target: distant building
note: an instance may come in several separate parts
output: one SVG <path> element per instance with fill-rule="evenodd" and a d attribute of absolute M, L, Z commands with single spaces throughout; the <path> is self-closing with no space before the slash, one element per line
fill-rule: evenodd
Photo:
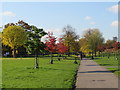
<path fill-rule="evenodd" d="M 117 41 L 117 37 L 113 37 L 113 40 L 116 41 Z"/>

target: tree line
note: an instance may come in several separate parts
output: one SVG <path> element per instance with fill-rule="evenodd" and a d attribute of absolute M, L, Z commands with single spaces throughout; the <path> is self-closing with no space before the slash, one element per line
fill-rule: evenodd
<path fill-rule="evenodd" d="M 96 56 L 98 52 L 99 54 L 103 52 L 113 52 L 120 51 L 120 43 L 114 40 L 107 40 L 106 42 L 102 34 L 99 29 L 95 28 L 86 30 L 83 35 L 84 36 L 80 38 L 80 36 L 76 34 L 75 30 L 76 29 L 69 25 L 68 25 L 63 28 L 63 33 L 57 42 L 57 37 L 54 37 L 54 34 L 50 32 L 49 33 L 44 31 L 43 29 L 40 29 L 33 25 L 29 25 L 29 24 L 21 20 L 16 23 L 9 23 L 5 25 L 3 30 L 4 31 L 0 32 L 0 40 L 2 43 L 2 49 L 3 57 L 8 51 L 10 55 L 13 55 L 13 57 L 17 57 L 19 55 L 36 55 L 37 58 L 39 54 L 43 54 L 49 52 L 51 55 L 51 64 L 52 62 L 52 53 L 56 53 L 55 52 L 61 55 L 64 54 L 68 54 L 68 57 L 72 51 L 75 55 L 82 53 L 91 55 L 92 59 L 94 59 L 93 55 L 94 56 Z M 46 35 L 48 36 L 46 39 L 45 43 L 41 41 L 41 38 Z"/>

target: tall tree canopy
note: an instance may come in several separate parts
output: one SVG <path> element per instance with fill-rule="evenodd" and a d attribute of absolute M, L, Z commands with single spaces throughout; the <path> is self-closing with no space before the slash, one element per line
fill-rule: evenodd
<path fill-rule="evenodd" d="M 91 48 L 92 52 L 96 53 L 95 54 L 96 57 L 97 46 L 103 43 L 104 39 L 101 32 L 100 33 L 99 29 L 89 29 L 85 32 L 84 36 L 86 39 L 90 50 Z"/>
<path fill-rule="evenodd" d="M 120 43 L 115 41 L 112 45 L 114 50 L 116 51 L 116 50 L 120 49 Z"/>
<path fill-rule="evenodd" d="M 2 54 L 2 33 L 0 31 L 0 57 Z"/>
<path fill-rule="evenodd" d="M 26 40 L 27 40 L 26 33 L 22 27 L 21 26 L 17 26 L 13 25 L 14 26 L 8 26 L 7 28 L 3 29 L 2 37 L 2 41 L 4 45 L 11 47 L 12 50 L 13 48 L 13 56 L 16 57 L 16 52 L 17 48 L 25 44 Z"/>
<path fill-rule="evenodd" d="M 59 38 L 58 42 L 59 41 L 57 44 L 57 49 L 58 53 L 64 54 L 65 53 L 68 51 L 68 47 L 64 44 L 63 39 L 64 38 Z"/>
<path fill-rule="evenodd" d="M 2 32 L 0 32 L 0 44 L 2 41 Z"/>
<path fill-rule="evenodd" d="M 52 35 L 54 34 L 49 32 L 48 35 L 47 39 L 45 44 L 46 46 L 45 50 L 49 51 L 51 53 L 51 57 L 50 64 L 53 64 L 53 58 L 52 54 L 53 52 L 57 52 L 57 51 L 56 38 Z"/>
<path fill-rule="evenodd" d="M 105 44 L 107 50 L 108 49 L 112 49 L 113 48 L 112 44 L 116 41 L 112 40 L 107 40 Z"/>
<path fill-rule="evenodd" d="M 48 35 L 47 39 L 45 43 L 46 47 L 45 49 L 52 53 L 57 51 L 56 38 L 52 35 L 54 34 L 49 32 Z"/>
<path fill-rule="evenodd" d="M 63 28 L 63 30 L 64 34 L 62 38 L 64 39 L 64 42 L 65 44 L 68 48 L 68 52 L 74 52 L 76 50 L 75 45 L 77 43 L 74 43 L 78 40 L 79 36 L 75 33 L 75 29 L 73 28 L 71 27 L 73 26 L 68 25 L 67 26 Z"/>
<path fill-rule="evenodd" d="M 37 54 L 42 52 L 44 48 L 44 44 L 45 43 L 41 42 L 41 38 L 45 35 L 48 34 L 42 30 L 44 29 L 38 29 L 37 27 L 33 26 L 32 25 L 30 30 L 32 31 L 27 31 L 27 41 L 26 45 L 27 51 L 31 54 L 32 53 L 37 55 Z"/>
<path fill-rule="evenodd" d="M 41 42 L 41 38 L 45 35 L 48 34 L 42 29 L 40 29 L 35 26 L 31 25 L 30 25 L 22 20 L 18 21 L 18 22 L 14 24 L 15 23 L 9 23 L 5 25 L 5 29 L 6 28 L 9 26 L 14 26 L 14 25 L 23 27 L 26 33 L 27 37 L 27 41 L 25 46 L 29 54 L 34 54 L 39 53 L 43 51 L 45 46 L 43 42 Z M 37 49 L 37 53 L 36 51 Z"/>
<path fill-rule="evenodd" d="M 81 52 L 88 53 L 92 51 L 89 47 L 89 46 L 87 42 L 86 38 L 81 38 L 79 41 L 79 45 L 80 45 L 79 49 Z"/>

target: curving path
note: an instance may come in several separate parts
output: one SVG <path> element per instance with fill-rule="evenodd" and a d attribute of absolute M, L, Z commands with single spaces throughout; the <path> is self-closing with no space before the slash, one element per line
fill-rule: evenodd
<path fill-rule="evenodd" d="M 100 90 L 97 88 L 105 88 L 103 89 L 99 89 L 102 90 L 119 90 L 117 89 L 111 89 L 114 88 L 118 88 L 118 77 L 111 72 L 106 69 L 105 68 L 105 67 L 100 66 L 95 62 L 93 60 L 89 60 L 84 58 L 81 62 L 81 63 L 78 70 L 76 84 L 76 89 L 79 88 L 81 90 L 83 89 L 81 88 L 84 88 L 83 90 L 86 90 L 85 88 L 94 88 L 93 90 L 95 89 L 96 90 Z M 87 89 L 88 90 L 90 90 L 88 89 Z M 90 89 L 91 90 L 93 89 Z"/>

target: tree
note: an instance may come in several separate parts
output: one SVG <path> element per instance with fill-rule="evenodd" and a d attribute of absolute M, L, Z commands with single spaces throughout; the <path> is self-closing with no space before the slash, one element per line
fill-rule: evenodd
<path fill-rule="evenodd" d="M 53 35 L 53 33 L 48 32 L 48 36 L 45 44 L 46 46 L 45 50 L 47 50 L 51 53 L 51 57 L 50 64 L 53 64 L 53 58 L 52 53 L 57 51 L 56 39 Z"/>
<path fill-rule="evenodd" d="M 120 46 L 120 42 L 116 42 L 116 41 L 111 45 L 113 46 L 113 50 L 115 54 L 116 59 L 118 59 L 116 54 L 119 53 Z"/>
<path fill-rule="evenodd" d="M 97 51 L 99 51 L 99 57 L 101 52 L 102 53 L 106 48 L 105 49 L 105 44 L 102 44 L 97 46 Z"/>
<path fill-rule="evenodd" d="M 4 56 L 2 55 L 4 55 L 8 52 L 9 52 L 9 56 L 10 55 L 12 51 L 10 47 L 7 45 L 7 46 L 2 43 L 2 32 L 0 32 L 0 52 L 1 50 L 0 55 Z"/>
<path fill-rule="evenodd" d="M 64 44 L 63 39 L 64 38 L 59 38 L 59 42 L 57 44 L 57 52 L 61 54 L 65 54 L 68 50 L 68 47 Z"/>
<path fill-rule="evenodd" d="M 42 28 L 40 29 L 33 25 L 29 25 L 29 24 L 21 20 L 19 21 L 15 24 L 24 28 L 27 34 L 27 38 L 26 47 L 29 54 L 33 54 L 38 55 L 36 54 L 36 50 L 37 48 L 37 53 L 43 53 L 45 46 L 43 42 L 41 42 L 41 38 L 47 34 Z"/>
<path fill-rule="evenodd" d="M 2 32 L 0 32 L 0 41 L 2 41 Z"/>
<path fill-rule="evenodd" d="M 106 45 L 106 49 L 112 49 L 113 48 L 112 44 L 116 41 L 112 40 L 107 40 L 105 44 Z"/>
<path fill-rule="evenodd" d="M 9 23 L 5 25 L 5 29 L 6 28 L 9 26 L 14 26 L 14 25 L 23 27 L 25 29 L 23 30 L 30 31 L 31 27 L 32 26 L 22 20 L 20 20 L 16 23 Z"/>
<path fill-rule="evenodd" d="M 88 44 L 86 38 L 83 38 L 79 39 L 79 46 L 81 61 L 83 57 L 83 52 L 85 55 L 85 53 L 89 54 L 91 54 L 89 53 L 93 51 L 90 49 Z"/>
<path fill-rule="evenodd" d="M 45 46 L 43 42 L 41 42 L 41 38 L 45 35 L 48 34 L 42 29 L 40 29 L 35 26 L 31 25 L 30 25 L 22 20 L 18 21 L 18 22 L 14 24 L 15 23 L 9 23 L 6 25 L 5 26 L 6 28 L 10 26 L 16 26 L 14 25 L 19 26 L 20 26 L 24 28 L 24 32 L 25 31 L 27 36 L 27 40 L 25 46 L 20 48 L 24 49 L 22 50 L 22 52 L 23 54 L 23 51 L 26 52 L 24 50 L 26 49 L 29 55 L 30 54 L 34 54 L 36 59 L 35 60 L 35 64 L 36 62 L 35 67 L 35 68 L 39 68 L 38 61 L 38 53 L 42 53 L 44 50 Z"/>
<path fill-rule="evenodd" d="M 27 37 L 27 41 L 25 45 L 25 46 L 27 50 L 28 54 L 35 54 L 35 51 L 34 46 L 36 49 L 36 46 L 33 44 L 35 44 L 35 40 L 37 40 L 36 44 L 37 42 L 37 48 L 38 52 L 39 53 L 44 51 L 44 48 L 45 46 L 43 42 L 41 42 L 41 38 L 45 35 L 48 34 L 42 29 L 40 29 L 32 25 L 30 25 L 22 20 L 20 20 L 16 23 L 9 23 L 5 25 L 5 29 L 6 28 L 9 26 L 14 26 L 14 25 L 23 27 L 25 32 L 26 32 Z M 23 48 L 24 50 L 24 47 Z"/>
<path fill-rule="evenodd" d="M 22 27 L 21 26 L 17 26 L 13 25 L 14 26 L 9 26 L 3 30 L 2 37 L 2 43 L 7 46 L 11 47 L 12 50 L 13 48 L 13 57 L 16 57 L 16 52 L 17 48 L 24 45 L 26 41 L 27 37 L 26 38 L 26 33 Z"/>
<path fill-rule="evenodd" d="M 76 35 L 75 31 L 74 27 L 73 29 L 70 25 L 67 25 L 67 26 L 63 28 L 63 32 L 65 32 L 65 33 L 62 38 L 64 39 L 64 43 L 68 48 L 68 56 L 69 54 L 69 53 L 74 51 L 75 49 L 74 45 L 75 47 L 74 43 L 75 45 L 75 42 L 78 38 L 80 36 Z"/>
<path fill-rule="evenodd" d="M 28 31 L 32 31 L 30 30 L 31 28 L 31 26 L 27 23 L 22 20 L 20 20 L 16 23 L 9 23 L 4 26 L 6 28 L 9 26 L 22 26 L 20 27 L 24 28 L 24 30 L 26 33 L 26 35 Z M 21 46 L 18 48 L 18 52 L 19 51 L 17 55 L 20 56 L 25 55 L 23 56 L 27 55 L 26 51 L 27 52 L 25 47 L 26 45 L 23 46 Z M 3 49 L 2 48 L 3 53 L 2 51 L 3 54 L 7 52 L 9 52 L 11 54 L 12 51 L 9 49 L 9 46 L 2 45 Z M 27 36 L 27 38 L 28 38 L 28 37 Z M 26 43 L 27 43 L 27 42 L 26 41 Z"/>
<path fill-rule="evenodd" d="M 81 38 L 79 41 L 80 47 L 80 51 L 86 53 L 88 53 L 92 51 L 89 47 L 89 46 L 87 42 L 86 38 Z"/>
<path fill-rule="evenodd" d="M 102 36 L 101 31 L 100 33 L 99 29 L 89 29 L 85 32 L 84 36 L 86 39 L 90 49 L 92 50 L 92 60 L 93 58 L 93 54 L 94 52 L 96 57 L 97 47 L 97 46 L 103 43 L 104 39 Z"/>
<path fill-rule="evenodd" d="M 115 41 L 112 45 L 114 50 L 117 51 L 119 48 L 120 50 L 120 43 Z"/>
<path fill-rule="evenodd" d="M 32 25 L 30 30 L 32 31 L 27 31 L 27 38 L 26 47 L 29 54 L 35 54 L 37 57 L 38 53 L 42 53 L 42 52 L 44 48 L 44 44 L 45 43 L 41 42 L 41 38 L 45 35 L 48 34 L 42 29 L 40 29 L 34 26 L 33 27 Z"/>
<path fill-rule="evenodd" d="M 0 57 L 2 54 L 2 33 L 0 31 Z"/>
<path fill-rule="evenodd" d="M 105 45 L 103 43 L 102 45 L 98 45 L 97 47 L 97 51 L 102 52 L 105 50 Z"/>
<path fill-rule="evenodd" d="M 44 29 L 38 29 L 37 27 L 33 26 L 32 25 L 30 30 L 32 31 L 27 31 L 27 38 L 28 36 L 26 45 L 27 51 L 30 53 L 28 54 L 33 54 L 31 53 L 35 54 L 35 59 L 36 57 L 35 64 L 36 62 L 35 67 L 35 68 L 39 68 L 38 59 L 38 53 L 42 53 L 42 52 L 44 48 L 44 44 L 45 43 L 41 42 L 41 38 L 45 35 L 48 34 L 42 30 Z"/>
<path fill-rule="evenodd" d="M 79 55 L 78 54 L 80 50 L 80 45 L 79 41 L 75 40 L 77 41 L 74 41 L 73 47 L 73 51 L 75 52 L 75 54 Z"/>

